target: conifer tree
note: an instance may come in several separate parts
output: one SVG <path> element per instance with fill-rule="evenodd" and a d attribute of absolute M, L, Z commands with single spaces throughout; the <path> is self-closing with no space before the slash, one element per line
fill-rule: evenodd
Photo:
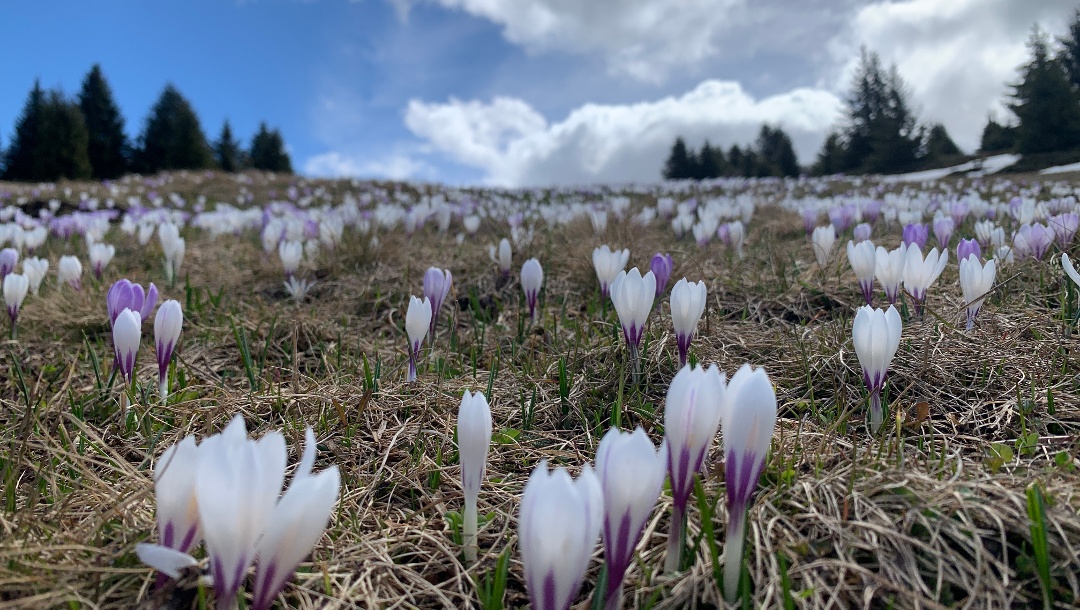
<path fill-rule="evenodd" d="M 99 179 L 111 179 L 122 175 L 127 171 L 128 163 L 127 157 L 129 145 L 124 130 L 124 120 L 115 102 L 110 88 L 99 65 L 95 64 L 83 80 L 81 90 L 78 97 L 78 103 L 86 125 L 89 140 L 87 148 L 93 177 Z"/>
<path fill-rule="evenodd" d="M 884 173 L 905 169 L 915 161 L 922 138 L 922 132 L 909 105 L 906 87 L 895 66 L 886 71 L 882 68 L 879 56 L 863 47 L 859 66 L 854 76 L 851 94 L 847 101 L 848 109 L 848 122 L 844 134 L 844 159 L 840 170 Z"/>
<path fill-rule="evenodd" d="M 151 173 L 172 169 L 203 169 L 213 166 L 211 150 L 196 114 L 190 104 L 172 84 L 168 84 L 153 107 L 140 136 L 135 166 L 137 170 L 144 173 Z"/>
<path fill-rule="evenodd" d="M 1022 154 L 1028 154 L 1069 149 L 1080 145 L 1080 109 L 1064 68 L 1052 55 L 1046 35 L 1036 26 L 1028 42 L 1031 53 L 1031 60 L 1021 68 L 1020 81 L 1013 85 L 1012 100 L 1008 105 L 1018 119 L 1016 130 L 1016 151 Z"/>
<path fill-rule="evenodd" d="M 745 161 L 745 155 L 741 148 L 736 144 L 733 144 L 730 148 L 727 154 L 727 162 L 734 176 L 747 176 Z"/>
<path fill-rule="evenodd" d="M 720 177 L 723 169 L 721 163 L 722 155 L 717 155 L 718 151 L 706 139 L 698 156 L 698 179 L 711 179 Z"/>
<path fill-rule="evenodd" d="M 929 130 L 926 140 L 924 158 L 929 161 L 938 161 L 961 155 L 961 151 L 949 135 L 943 124 L 939 123 L 935 123 Z"/>
<path fill-rule="evenodd" d="M 243 169 L 245 164 L 243 159 L 244 155 L 240 144 L 233 136 L 229 122 L 226 119 L 218 139 L 214 145 L 214 155 L 216 163 L 221 170 L 232 173 Z"/>
<path fill-rule="evenodd" d="M 1074 14 L 1066 36 L 1060 40 L 1062 48 L 1059 58 L 1075 93 L 1080 92 L 1080 8 Z"/>
<path fill-rule="evenodd" d="M 774 128 L 765 123 L 760 130 L 755 144 L 761 166 L 755 173 L 766 176 L 797 176 L 799 172 L 798 162 L 790 137 L 779 127 Z"/>
<path fill-rule="evenodd" d="M 253 138 L 250 153 L 250 160 L 252 168 L 267 171 L 283 173 L 292 173 L 291 161 L 285 149 L 283 138 L 277 129 L 270 130 L 265 123 L 261 123 L 259 130 Z"/>
<path fill-rule="evenodd" d="M 818 154 L 814 165 L 811 172 L 815 175 L 831 175 L 844 171 L 846 152 L 840 134 L 834 131 L 829 134 L 823 144 L 821 149 Z"/>
<path fill-rule="evenodd" d="M 999 123 L 991 116 L 983 130 L 980 141 L 979 151 L 986 153 L 1007 151 L 1013 149 L 1015 142 L 1015 127 L 1006 125 Z"/>
<path fill-rule="evenodd" d="M 690 162 L 689 153 L 685 142 L 681 137 L 677 137 L 673 145 L 670 153 L 662 172 L 664 179 L 669 180 L 678 180 L 690 178 Z"/>
<path fill-rule="evenodd" d="M 16 123 L 13 138 L 4 156 L 4 178 L 10 180 L 33 180 L 35 173 L 35 157 L 41 138 L 42 125 L 44 120 L 46 98 L 39 81 L 35 80 L 21 114 Z"/>

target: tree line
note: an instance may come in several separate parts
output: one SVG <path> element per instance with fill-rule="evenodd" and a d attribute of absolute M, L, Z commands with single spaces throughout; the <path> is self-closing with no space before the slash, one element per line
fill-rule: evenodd
<path fill-rule="evenodd" d="M 1027 44 L 1030 55 L 1029 61 L 1020 67 L 1018 81 L 1010 83 L 1011 93 L 1006 106 L 1013 116 L 1001 122 L 990 117 L 981 135 L 980 150 L 986 152 L 1015 152 L 1024 155 L 1074 150 L 1080 148 L 1080 9 L 1074 15 L 1065 36 L 1057 40 L 1052 39 L 1035 25 Z"/>
<path fill-rule="evenodd" d="M 798 167 L 789 137 L 778 127 L 763 126 L 755 146 L 741 148 L 733 145 L 728 153 L 706 141 L 699 152 L 687 147 L 682 137 L 677 138 L 663 169 L 665 179 L 702 179 L 723 176 L 792 176 L 802 172 L 814 175 L 882 173 L 897 173 L 957 163 L 971 157 L 965 156 L 941 123 L 921 123 L 910 103 L 910 94 L 895 64 L 885 67 L 877 53 L 863 47 L 845 102 L 845 114 L 841 123 L 829 133 L 811 166 L 803 168 Z M 1010 91 L 1006 106 L 1012 116 L 1000 122 L 991 115 L 981 135 L 979 153 L 1015 152 L 1024 155 L 1070 151 L 1080 157 L 1080 10 L 1076 11 L 1064 38 L 1053 40 L 1036 26 L 1028 42 L 1030 60 L 1019 68 L 1017 82 L 1009 83 Z"/>
<path fill-rule="evenodd" d="M 99 65 L 94 65 L 84 78 L 76 98 L 67 98 L 60 89 L 46 90 L 36 80 L 17 121 L 10 145 L 0 153 L 0 176 L 7 180 L 52 181 L 59 179 L 113 179 L 130 172 L 147 174 L 176 169 L 218 169 L 229 172 L 253 169 L 291 173 L 291 162 L 280 132 L 262 123 L 247 149 L 233 136 L 229 121 L 225 121 L 217 141 L 209 141 L 192 106 L 174 85 L 167 84 L 151 110 L 137 139 L 131 143 L 124 131 L 125 122 L 113 98 L 111 89 Z"/>

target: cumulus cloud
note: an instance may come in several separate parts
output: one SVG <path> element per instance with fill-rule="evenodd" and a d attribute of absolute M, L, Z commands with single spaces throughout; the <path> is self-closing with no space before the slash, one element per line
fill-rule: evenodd
<path fill-rule="evenodd" d="M 400 13 L 407 13 L 408 5 L 423 2 L 432 3 L 488 20 L 500 26 L 506 39 L 531 51 L 542 52 L 555 51 L 602 56 L 613 73 L 625 74 L 642 81 L 662 83 L 672 71 L 684 71 L 715 57 L 740 58 L 761 50 L 771 53 L 815 54 L 821 50 L 822 34 L 827 38 L 845 24 L 853 9 L 868 0 L 805 0 L 767 3 L 750 0 L 389 0 Z"/>
<path fill-rule="evenodd" d="M 443 104 L 411 100 L 405 110 L 405 125 L 425 142 L 428 151 L 446 155 L 459 163 L 482 169 L 488 183 L 510 186 L 564 183 L 621 182 L 659 180 L 662 165 L 676 136 L 683 135 L 692 146 L 706 138 L 725 145 L 752 142 L 763 122 L 779 125 L 790 134 L 801 161 L 809 163 L 840 111 L 841 101 L 829 91 L 803 88 L 756 100 L 734 81 L 707 80 L 682 96 L 630 104 L 585 104 L 571 111 L 562 121 L 550 123 L 522 99 L 496 98 L 489 103 L 451 99 Z"/>
<path fill-rule="evenodd" d="M 858 59 L 858 50 L 861 45 L 878 52 L 886 64 L 894 63 L 910 87 L 913 100 L 922 120 L 943 123 L 960 146 L 968 150 L 976 149 L 988 115 L 994 111 L 1000 120 L 1008 116 L 1002 103 L 1009 90 L 1007 83 L 1016 80 L 1018 67 L 1029 59 L 1025 44 L 1034 23 L 1054 34 L 1062 33 L 1076 5 L 1073 0 L 907 0 L 898 2 L 878 2 L 864 7 L 857 12 L 847 28 L 829 42 L 828 47 L 839 69 L 833 90 L 846 90 Z"/>
<path fill-rule="evenodd" d="M 346 177 L 369 178 L 383 178 L 393 180 L 405 180 L 430 172 L 430 168 L 424 163 L 403 154 L 394 154 L 378 159 L 365 159 L 337 151 L 330 151 L 309 158 L 304 165 L 304 174 L 312 176 L 333 178 Z"/>

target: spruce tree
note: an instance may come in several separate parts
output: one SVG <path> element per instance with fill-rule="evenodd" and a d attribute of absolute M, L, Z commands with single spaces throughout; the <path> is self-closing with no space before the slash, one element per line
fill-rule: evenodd
<path fill-rule="evenodd" d="M 717 149 L 713 148 L 707 139 L 703 145 L 701 151 L 698 156 L 699 179 L 711 179 L 720 177 L 722 174 L 722 166 L 720 162 L 721 156 L 717 154 Z"/>
<path fill-rule="evenodd" d="M 21 114 L 17 120 L 12 140 L 4 156 L 4 178 L 10 180 L 35 180 L 35 156 L 39 148 L 46 104 L 45 93 L 41 88 L 39 81 L 35 80 Z"/>
<path fill-rule="evenodd" d="M 33 179 L 53 181 L 61 178 L 86 179 L 91 177 L 92 169 L 88 152 L 89 134 L 81 111 L 78 104 L 65 98 L 61 92 L 53 90 L 47 95 L 38 151 L 35 155 L 36 175 Z"/>
<path fill-rule="evenodd" d="M 673 145 L 670 153 L 662 172 L 664 179 L 669 180 L 680 180 L 690 178 L 690 166 L 688 150 L 684 140 L 680 137 L 677 137 Z"/>
<path fill-rule="evenodd" d="M 99 65 L 95 64 L 83 80 L 78 102 L 88 133 L 88 152 L 93 177 L 99 179 L 110 179 L 123 175 L 127 170 L 128 141 L 124 131 L 124 120 L 115 102 L 110 88 Z"/>
<path fill-rule="evenodd" d="M 1066 36 L 1060 40 L 1062 48 L 1059 59 L 1075 92 L 1080 92 L 1080 8 L 1074 14 Z"/>
<path fill-rule="evenodd" d="M 283 173 L 292 173 L 291 161 L 286 151 L 282 137 L 277 129 L 270 130 L 265 123 L 261 123 L 259 130 L 253 138 L 250 153 L 250 160 L 252 168 L 267 171 Z"/>
<path fill-rule="evenodd" d="M 879 56 L 863 47 L 848 101 L 848 121 L 844 134 L 845 154 L 841 170 L 883 173 L 902 170 L 910 167 L 917 158 L 922 132 L 910 107 L 906 87 L 895 66 L 886 71 L 882 68 Z"/>
<path fill-rule="evenodd" d="M 1052 56 L 1046 35 L 1036 27 L 1027 43 L 1031 53 L 1031 60 L 1021 68 L 1020 81 L 1013 86 L 1012 101 L 1009 106 L 1018 119 L 1016 130 L 1016 151 L 1022 154 L 1029 154 L 1069 149 L 1080 145 L 1080 109 L 1062 64 Z"/>
<path fill-rule="evenodd" d="M 224 171 L 230 173 L 242 170 L 244 166 L 244 154 L 239 143 L 233 136 L 229 122 L 226 119 L 218 139 L 214 145 L 214 154 L 215 160 L 219 168 Z"/>
<path fill-rule="evenodd" d="M 798 162 L 790 137 L 779 127 L 774 128 L 765 123 L 760 130 L 755 145 L 759 158 L 759 165 L 758 174 L 769 176 L 797 176 L 799 172 Z"/>
<path fill-rule="evenodd" d="M 831 132 L 825 140 L 812 168 L 812 174 L 821 176 L 835 174 L 844 171 L 846 151 L 843 142 L 839 133 L 835 132 Z"/>
<path fill-rule="evenodd" d="M 745 156 L 742 150 L 737 144 L 733 144 L 730 148 L 727 155 L 727 162 L 731 170 L 733 176 L 746 176 L 750 175 L 746 171 Z"/>
<path fill-rule="evenodd" d="M 203 169 L 213 166 L 211 150 L 196 114 L 190 104 L 172 84 L 168 84 L 153 107 L 141 134 L 135 163 L 137 171 L 149 173 L 173 169 Z"/>
<path fill-rule="evenodd" d="M 939 123 L 935 123 L 929 130 L 926 140 L 924 158 L 928 161 L 939 161 L 960 155 L 961 151 L 949 135 L 943 124 Z"/>
<path fill-rule="evenodd" d="M 1015 142 L 1015 127 L 998 123 L 991 115 L 981 135 L 979 151 L 986 153 L 1007 151 L 1013 149 Z"/>

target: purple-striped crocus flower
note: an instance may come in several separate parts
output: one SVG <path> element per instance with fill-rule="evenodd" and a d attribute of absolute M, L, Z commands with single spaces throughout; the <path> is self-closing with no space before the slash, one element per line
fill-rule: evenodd
<path fill-rule="evenodd" d="M 10 320 L 10 336 L 13 340 L 16 335 L 16 324 L 19 311 L 29 289 L 29 278 L 24 274 L 9 273 L 2 279 L 2 289 L 3 297 Z"/>
<path fill-rule="evenodd" d="M 557 468 L 549 473 L 546 461 L 540 463 L 534 470 L 525 487 L 521 502 L 518 522 L 519 543 L 530 606 L 535 610 L 568 610 L 579 590 L 603 523 L 603 493 L 597 477 L 589 466 L 585 465 L 577 479 L 573 480 L 564 468 Z"/>
<path fill-rule="evenodd" d="M 629 272 L 620 271 L 611 284 L 611 298 L 619 317 L 623 332 L 629 348 L 631 361 L 637 371 L 638 350 L 646 322 L 655 298 L 655 278 L 650 270 L 643 277 L 636 267 Z"/>
<path fill-rule="evenodd" d="M 723 444 L 725 459 L 725 481 L 729 519 L 724 554 L 724 594 L 730 604 L 737 598 L 739 577 L 742 566 L 745 529 L 750 500 L 764 467 L 766 455 L 770 446 L 777 415 L 777 404 L 775 391 L 763 368 L 754 369 L 745 363 L 732 377 L 727 386 L 722 414 Z"/>
<path fill-rule="evenodd" d="M 819 210 L 811 207 L 806 207 L 801 209 L 800 213 L 804 224 L 804 228 L 808 238 L 811 236 L 817 224 L 817 219 L 819 215 Z"/>
<path fill-rule="evenodd" d="M 957 255 L 957 260 L 961 261 L 965 260 L 972 255 L 976 255 L 976 258 L 981 259 L 981 248 L 977 240 L 973 239 L 961 239 L 958 244 L 956 251 Z"/>
<path fill-rule="evenodd" d="M 610 429 L 600 442 L 596 459 L 596 472 L 599 478 L 604 500 L 604 523 L 602 533 L 605 561 L 607 568 L 607 586 L 604 592 L 605 610 L 617 610 L 622 608 L 622 584 L 647 521 L 656 503 L 667 473 L 667 448 L 662 445 L 658 451 L 642 428 L 638 427 L 633 433 L 625 433 L 616 428 Z"/>
<path fill-rule="evenodd" d="M 951 217 L 943 215 L 938 215 L 933 220 L 932 227 L 934 235 L 939 247 L 943 250 L 947 249 L 950 240 L 955 228 L 956 224 Z"/>
<path fill-rule="evenodd" d="M 864 221 L 871 224 L 876 223 L 881 213 L 883 203 L 881 200 L 871 199 L 863 202 L 861 209 L 862 213 L 862 217 Z"/>
<path fill-rule="evenodd" d="M 0 281 L 10 273 L 14 271 L 19 259 L 19 255 L 17 250 L 13 248 L 5 248 L 0 251 Z"/>
<path fill-rule="evenodd" d="M 436 267 L 430 267 L 425 273 L 423 280 L 423 292 L 429 303 L 431 310 L 431 318 L 429 324 L 428 333 L 433 343 L 435 339 L 435 331 L 441 309 L 453 283 L 453 276 L 448 269 L 440 269 Z"/>
<path fill-rule="evenodd" d="M 168 367 L 181 333 L 183 322 L 183 313 L 179 302 L 175 300 L 167 300 L 161 305 L 155 317 L 154 328 L 156 353 L 159 372 L 159 395 L 162 400 L 166 399 L 169 393 L 168 376 Z"/>
<path fill-rule="evenodd" d="M 417 364 L 419 359 L 421 346 L 429 328 L 432 314 L 430 303 L 427 297 L 420 299 L 414 296 L 410 296 L 410 300 L 406 315 L 406 332 L 409 343 L 409 364 L 407 381 L 411 382 L 416 380 L 417 372 Z"/>
<path fill-rule="evenodd" d="M 707 297 L 706 286 L 702 280 L 691 284 L 683 277 L 672 289 L 670 297 L 670 306 L 673 326 L 676 336 L 680 367 L 685 366 L 687 362 L 688 351 L 698 324 L 706 306 Z"/>
<path fill-rule="evenodd" d="M 539 293 L 542 287 L 544 275 L 541 265 L 538 260 L 534 258 L 530 258 L 523 265 L 521 271 L 521 284 L 526 300 L 529 312 L 530 321 L 535 322 L 536 318 L 538 299 Z"/>
<path fill-rule="evenodd" d="M 457 439 L 460 458 L 464 505 L 462 526 L 464 554 L 469 563 L 475 562 L 477 557 L 477 529 L 478 525 L 477 504 L 480 489 L 486 468 L 486 463 L 492 435 L 492 417 L 486 397 L 482 392 L 472 393 L 466 389 L 459 407 L 457 423 Z"/>
<path fill-rule="evenodd" d="M 134 370 L 141 337 L 141 327 L 142 319 L 138 312 L 125 308 L 118 315 L 113 325 L 112 331 L 116 364 L 126 383 L 130 384 L 133 380 Z"/>
<path fill-rule="evenodd" d="M 1013 239 L 1014 250 L 1019 254 L 1041 260 L 1045 255 L 1055 238 L 1054 230 L 1041 223 L 1023 224 L 1017 231 Z"/>
<path fill-rule="evenodd" d="M 853 231 L 854 242 L 857 244 L 871 239 L 872 231 L 872 225 L 865 222 L 856 225 Z"/>
<path fill-rule="evenodd" d="M 134 283 L 126 279 L 121 279 L 112 285 L 107 294 L 107 308 L 111 324 L 115 323 L 116 317 L 126 308 L 139 313 L 142 320 L 148 319 L 157 303 L 158 291 L 155 285 L 151 283 L 148 290 L 144 290 L 140 284 Z"/>
<path fill-rule="evenodd" d="M 877 309 L 867 306 L 860 307 L 855 316 L 852 332 L 854 347 L 863 371 L 865 383 L 870 394 L 870 421 L 871 431 L 875 433 L 880 428 L 883 418 L 880 394 L 883 389 L 888 369 L 898 349 L 902 331 L 902 322 L 896 308 L 890 305 L 887 310 Z"/>
<path fill-rule="evenodd" d="M 1080 226 L 1080 214 L 1073 212 L 1066 212 L 1051 217 L 1047 220 L 1055 235 L 1055 242 L 1062 251 L 1066 250 L 1073 240 Z"/>
<path fill-rule="evenodd" d="M 667 287 L 667 285 L 673 271 L 673 259 L 669 254 L 663 253 L 656 253 L 652 258 L 650 262 L 650 269 L 656 279 L 656 296 L 663 294 Z"/>
<path fill-rule="evenodd" d="M 917 245 L 918 249 L 924 248 L 929 236 L 929 228 L 926 224 L 920 223 L 913 223 L 905 226 L 902 232 L 902 240 L 903 244 L 910 247 L 913 244 Z"/>
<path fill-rule="evenodd" d="M 855 219 L 857 210 L 854 205 L 848 204 L 831 207 L 828 212 L 830 223 L 835 229 L 838 234 L 841 234 L 849 228 L 850 228 Z"/>
<path fill-rule="evenodd" d="M 877 262 L 875 246 L 870 240 L 857 243 L 849 240 L 847 247 L 847 256 L 851 267 L 855 274 L 866 303 L 872 305 L 873 295 L 873 284 Z"/>
<path fill-rule="evenodd" d="M 687 502 L 692 491 L 695 474 L 700 471 L 703 461 L 714 439 L 721 420 L 725 394 L 725 379 L 714 364 L 708 368 L 684 366 L 671 381 L 666 398 L 664 410 L 665 443 L 668 451 L 668 465 L 673 501 L 671 527 L 668 537 L 665 570 L 671 572 L 678 571 L 683 547 Z"/>

